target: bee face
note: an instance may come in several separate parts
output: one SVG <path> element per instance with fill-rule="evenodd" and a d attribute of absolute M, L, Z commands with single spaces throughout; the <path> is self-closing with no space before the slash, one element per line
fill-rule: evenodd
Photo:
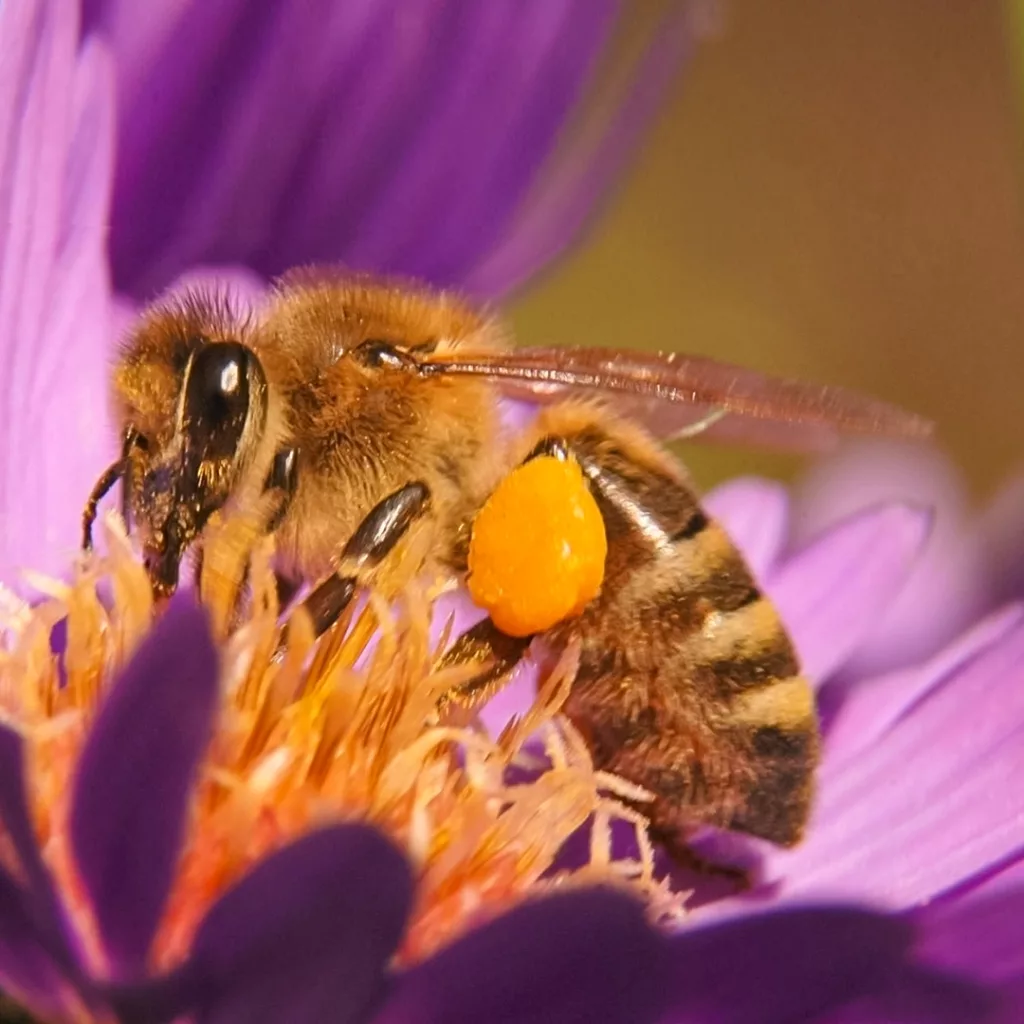
<path fill-rule="evenodd" d="M 156 594 L 167 595 L 175 589 L 182 554 L 202 530 L 210 515 L 225 504 L 253 461 L 266 424 L 268 401 L 266 376 L 254 349 L 230 336 L 230 325 L 206 311 L 192 308 L 175 316 L 153 316 L 138 332 L 114 376 L 115 399 L 121 413 L 124 432 L 123 473 L 124 513 L 138 533 Z"/>

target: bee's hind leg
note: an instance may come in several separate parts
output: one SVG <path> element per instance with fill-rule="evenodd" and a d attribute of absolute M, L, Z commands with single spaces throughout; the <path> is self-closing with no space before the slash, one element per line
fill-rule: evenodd
<path fill-rule="evenodd" d="M 490 618 L 485 618 L 458 637 L 439 660 L 439 669 L 471 664 L 480 664 L 481 671 L 445 694 L 440 703 L 442 708 L 451 704 L 469 707 L 486 700 L 501 688 L 520 661 L 534 637 L 515 637 L 502 633 Z"/>
<path fill-rule="evenodd" d="M 315 634 L 319 637 L 336 622 L 352 600 L 359 582 L 360 574 L 378 565 L 391 551 L 416 519 L 426 512 L 429 506 L 430 492 L 423 482 L 412 482 L 386 497 L 369 512 L 343 549 L 338 570 L 323 581 L 301 603 L 312 617 Z"/>

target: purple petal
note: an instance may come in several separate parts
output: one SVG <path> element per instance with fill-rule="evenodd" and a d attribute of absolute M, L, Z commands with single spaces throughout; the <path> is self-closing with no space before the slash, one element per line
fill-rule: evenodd
<path fill-rule="evenodd" d="M 930 517 L 926 511 L 899 505 L 887 505 L 861 513 L 829 531 L 779 566 L 765 584 L 792 634 L 808 677 L 818 684 L 841 666 L 899 593 L 900 587 L 905 583 L 928 536 Z"/>
<path fill-rule="evenodd" d="M 210 635 L 205 611 L 183 595 L 174 600 L 113 686 L 88 737 L 75 778 L 70 826 L 73 853 L 116 977 L 123 978 L 141 972 L 163 908 L 177 860 L 196 771 L 210 739 L 218 687 L 218 656 Z"/>
<path fill-rule="evenodd" d="M 1003 486 L 985 514 L 980 525 L 981 540 L 992 597 L 997 600 L 1024 599 L 1024 512 L 1024 473 L 1019 473 Z"/>
<path fill-rule="evenodd" d="M 775 564 L 787 536 L 789 524 L 789 498 L 786 488 L 780 484 L 755 478 L 737 478 L 716 488 L 705 497 L 704 506 L 723 526 L 745 557 L 756 578 L 763 579 Z"/>
<path fill-rule="evenodd" d="M 996 1019 L 1003 1024 L 1015 1024 L 1024 1018 L 1024 871 L 1008 871 L 964 898 L 945 900 L 916 912 L 911 917 L 919 932 L 917 955 L 924 962 L 935 968 L 984 983 L 997 993 L 1001 1012 Z M 1015 880 L 1009 885 L 1003 880 L 1012 876 Z"/>
<path fill-rule="evenodd" d="M 486 1021 L 492 1024 L 571 1024 L 589 1022 L 636 1024 L 657 1020 L 664 1003 L 669 976 L 669 943 L 645 922 L 642 906 L 630 897 L 611 891 L 591 890 L 540 899 L 522 906 L 443 949 L 431 959 L 399 975 L 390 996 L 373 1024 L 459 1024 L 470 1021 Z"/>
<path fill-rule="evenodd" d="M 0 869 L 0 987 L 5 993 L 46 1020 L 75 1020 L 74 1008 L 81 1005 L 67 975 L 53 958 L 47 935 L 40 930 L 38 910 L 30 893 L 17 885 L 6 872 Z"/>
<path fill-rule="evenodd" d="M 865 899 L 887 907 L 905 908 L 934 899 L 1024 852 L 1024 789 L 1019 784 L 1024 768 L 1024 626 L 1018 624 L 998 641 L 944 677 L 935 678 L 931 690 L 918 689 L 911 705 L 900 708 L 898 720 L 855 757 L 824 764 L 820 779 L 820 793 L 806 841 L 794 851 L 768 854 L 768 878 L 778 878 L 783 894 L 823 893 Z"/>
<path fill-rule="evenodd" d="M 446 74 L 428 116 L 418 124 L 409 124 L 416 148 L 406 143 L 405 154 L 375 193 L 382 215 L 355 238 L 347 258 L 359 266 L 391 266 L 437 282 L 459 281 L 484 252 L 503 237 L 504 230 L 570 113 L 614 24 L 617 0 L 522 0 L 516 5 L 479 4 L 459 33 L 467 48 L 454 73 Z M 511 46 L 517 59 L 506 59 Z M 466 139 L 475 140 L 471 151 L 466 145 Z"/>
<path fill-rule="evenodd" d="M 1016 982 L 1024 995 L 1024 885 L 992 893 L 980 891 L 968 897 L 926 907 L 912 916 L 921 932 L 917 953 L 924 961 L 969 975 L 991 983 Z"/>
<path fill-rule="evenodd" d="M 30 816 L 24 772 L 24 747 L 20 736 L 0 724 L 0 822 L 12 846 L 34 906 L 35 919 L 40 941 L 44 944 L 53 960 L 70 971 L 78 959 L 72 949 L 71 933 L 64 909 L 60 903 L 41 855 Z"/>
<path fill-rule="evenodd" d="M 691 54 L 695 37 L 692 12 L 688 5 L 671 5 L 656 27 L 651 45 L 643 55 L 640 68 L 611 121 L 598 132 L 596 142 L 586 137 L 569 149 L 554 167 L 546 170 L 518 212 L 510 231 L 489 253 L 479 255 L 475 269 L 465 275 L 464 287 L 475 295 L 500 295 L 517 287 L 565 249 L 585 227 L 601 199 L 622 172 L 661 105 L 665 93 Z"/>
<path fill-rule="evenodd" d="M 901 591 L 862 639 L 844 667 L 844 676 L 863 677 L 910 665 L 928 657 L 977 618 L 990 603 L 979 536 L 971 523 L 965 484 L 962 477 L 940 451 L 920 444 L 871 441 L 849 444 L 841 453 L 820 463 L 797 487 L 794 497 L 794 537 L 799 543 L 870 507 L 893 502 L 929 508 L 935 516 L 931 533 Z"/>
<path fill-rule="evenodd" d="M 246 1024 L 259 1020 L 306 1024 L 361 1022 L 383 990 L 386 968 L 403 932 L 412 897 L 412 883 L 405 857 L 379 833 L 365 826 L 337 826 L 312 833 L 264 861 L 217 902 L 199 928 L 182 981 L 196 996 L 191 1009 L 200 1024 Z"/>
<path fill-rule="evenodd" d="M 4 49 L 0 72 L 0 275 L 0 549 L 0 580 L 14 586 L 19 569 L 27 567 L 59 574 L 77 548 L 82 504 L 98 474 L 108 462 L 113 447 L 105 407 L 109 308 L 104 250 L 113 124 L 109 63 L 100 46 L 88 44 L 75 60 L 76 5 L 28 1 L 0 6 L 0 38 Z"/>
<path fill-rule="evenodd" d="M 840 695 L 840 704 L 827 727 L 827 757 L 832 767 L 869 748 L 898 724 L 923 698 L 997 643 L 1024 620 L 1024 605 L 1014 605 L 993 614 L 982 621 L 944 650 L 920 666 L 891 674 L 882 679 L 866 680 L 857 685 L 847 686 Z"/>
<path fill-rule="evenodd" d="M 338 261 L 456 283 L 506 236 L 511 219 L 550 153 L 593 68 L 618 8 L 617 0 L 536 0 L 478 5 L 422 0 L 369 4 L 316 0 L 299 11 L 281 1 L 247 5 L 236 0 L 140 5 L 127 0 L 96 0 L 86 5 L 86 25 L 110 39 L 118 55 L 119 155 L 111 251 L 118 285 L 137 296 L 159 289 L 191 263 L 239 261 L 270 277 L 296 263 Z M 616 148 L 599 155 L 607 166 L 593 192 L 600 192 L 622 162 L 618 149 L 630 139 L 620 130 Z"/>
<path fill-rule="evenodd" d="M 826 906 L 766 914 L 682 932 L 675 940 L 674 1009 L 663 1018 L 662 1024 L 705 1024 L 710 1021 L 727 1021 L 731 1024 L 822 1020 L 846 1008 L 871 1002 L 879 1013 L 872 1020 L 904 1020 L 909 1018 L 885 1012 L 893 1005 L 946 1012 L 917 1019 L 967 1022 L 979 1018 L 989 1005 L 974 985 L 941 981 L 921 972 L 911 959 L 913 927 L 900 919 L 861 909 Z"/>

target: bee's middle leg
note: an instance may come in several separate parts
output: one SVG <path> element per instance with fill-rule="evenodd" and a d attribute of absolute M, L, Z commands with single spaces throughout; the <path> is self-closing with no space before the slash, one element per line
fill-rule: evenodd
<path fill-rule="evenodd" d="M 324 580 L 305 598 L 302 605 L 311 615 L 316 636 L 320 636 L 336 622 L 352 600 L 362 573 L 376 566 L 388 555 L 414 522 L 429 509 L 430 491 L 424 483 L 418 481 L 407 484 L 382 500 L 369 512 L 343 549 L 338 570 Z"/>

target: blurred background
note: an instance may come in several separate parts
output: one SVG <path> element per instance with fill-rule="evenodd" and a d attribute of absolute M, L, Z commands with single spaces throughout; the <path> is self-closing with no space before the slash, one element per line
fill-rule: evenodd
<path fill-rule="evenodd" d="M 1021 143 L 1009 5 L 981 0 L 942 4 L 921 0 L 866 0 L 843 4 L 803 0 L 734 0 L 719 6 L 721 28 L 696 49 L 630 172 L 593 222 L 584 243 L 532 281 L 508 308 L 521 341 L 685 349 L 776 372 L 867 390 L 935 418 L 941 442 L 968 476 L 977 499 L 984 499 L 1007 473 L 1024 465 L 1020 392 L 1024 379 L 1024 242 L 1021 213 Z M 690 445 L 684 454 L 704 487 L 732 472 L 793 473 L 797 460 Z"/>

